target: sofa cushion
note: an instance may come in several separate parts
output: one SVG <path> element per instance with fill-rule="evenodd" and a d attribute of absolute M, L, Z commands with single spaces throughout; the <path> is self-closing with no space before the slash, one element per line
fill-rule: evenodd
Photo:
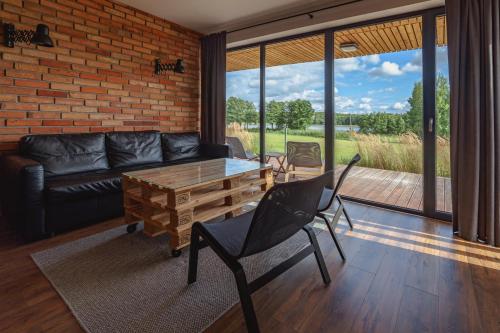
<path fill-rule="evenodd" d="M 162 167 L 166 164 L 162 163 L 153 163 L 130 166 L 107 170 L 52 177 L 45 178 L 45 190 L 47 201 L 50 203 L 66 201 L 70 201 L 87 199 L 99 196 L 122 192 L 122 188 L 121 181 L 123 173 L 133 171 Z"/>
<path fill-rule="evenodd" d="M 105 172 L 101 172 L 85 173 L 52 177 L 46 179 L 45 189 L 46 199 L 48 203 L 82 200 L 103 195 L 121 192 L 121 173 L 113 170 L 109 170 Z"/>
<path fill-rule="evenodd" d="M 162 141 L 163 154 L 165 161 L 171 161 L 184 159 L 197 158 L 201 157 L 200 138 L 198 132 L 191 132 L 187 133 L 162 133 L 161 137 Z"/>
<path fill-rule="evenodd" d="M 104 134 L 98 133 L 93 134 L 68 134 L 46 135 L 32 135 L 21 138 L 20 149 L 22 155 L 39 162 L 43 165 L 46 176 L 62 175 L 88 171 L 103 170 L 109 168 L 105 146 L 105 138 Z"/>
<path fill-rule="evenodd" d="M 125 167 L 139 164 L 154 163 L 163 161 L 162 151 L 161 146 L 160 133 L 155 131 L 148 131 L 146 132 L 114 132 L 106 134 L 106 144 L 109 162 L 113 168 L 120 167 Z"/>

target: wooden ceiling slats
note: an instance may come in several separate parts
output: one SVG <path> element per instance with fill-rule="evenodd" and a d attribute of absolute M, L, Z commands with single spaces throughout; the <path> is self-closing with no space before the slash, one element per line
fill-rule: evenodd
<path fill-rule="evenodd" d="M 417 49 L 422 48 L 422 17 L 413 17 L 397 21 L 381 23 L 368 26 L 353 28 L 335 32 L 334 54 L 336 59 L 347 58 Z M 281 42 L 274 44 L 267 44 L 266 49 L 266 66 L 270 67 L 275 66 L 324 60 L 324 34 Z M 227 71 L 245 70 L 259 67 L 259 47 L 229 52 L 227 56 Z M 436 19 L 436 41 L 438 46 L 447 45 L 446 28 L 446 17 L 441 16 Z M 354 52 L 345 52 L 340 49 L 340 44 L 354 42 L 358 44 L 358 49 Z"/>

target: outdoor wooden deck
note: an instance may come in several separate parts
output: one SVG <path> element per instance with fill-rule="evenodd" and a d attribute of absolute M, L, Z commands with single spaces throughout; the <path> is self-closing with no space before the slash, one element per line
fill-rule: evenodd
<path fill-rule="evenodd" d="M 385 170 L 360 167 L 354 167 L 349 176 L 346 180 L 340 192 L 344 195 L 412 209 L 423 210 L 423 176 L 418 174 Z M 437 177 L 436 200 L 436 207 L 438 211 L 451 212 L 451 183 L 450 178 Z M 341 171 L 344 166 L 340 166 L 336 169 Z"/>
<path fill-rule="evenodd" d="M 411 173 L 360 167 L 353 167 L 348 177 L 342 187 L 340 191 L 343 195 L 401 207 L 413 209 L 422 210 L 423 206 L 423 179 L 422 175 Z M 437 211 L 451 212 L 452 208 L 451 199 L 451 183 L 450 178 L 437 177 L 436 204 Z M 337 170 L 336 175 L 339 176 L 345 166 L 337 166 Z M 283 174 L 278 175 L 278 181 L 283 181 Z"/>

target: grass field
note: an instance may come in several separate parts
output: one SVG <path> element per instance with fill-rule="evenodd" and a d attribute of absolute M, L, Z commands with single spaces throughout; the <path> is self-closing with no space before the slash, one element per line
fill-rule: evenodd
<path fill-rule="evenodd" d="M 336 158 L 336 162 L 341 163 L 350 160 L 357 152 L 357 145 L 355 141 L 343 140 L 335 140 Z M 280 133 L 266 133 L 266 152 L 278 152 L 283 153 L 285 152 L 284 135 Z M 318 142 L 320 145 L 323 158 L 324 158 L 325 147 L 324 142 L 324 138 L 319 138 L 307 136 L 295 135 L 287 135 L 287 141 L 308 142 Z M 258 152 L 258 133 L 251 133 L 253 140 L 253 151 Z"/>
<path fill-rule="evenodd" d="M 423 142 L 415 133 L 406 133 L 398 136 L 390 135 L 365 135 L 357 133 L 339 133 L 335 142 L 335 159 L 337 164 L 347 164 L 356 153 L 361 154 L 361 161 L 357 164 L 360 166 L 388 170 L 400 171 L 421 174 L 423 170 Z M 438 176 L 450 177 L 450 148 L 448 139 L 437 137 L 436 148 L 436 172 Z M 259 134 L 254 131 L 247 131 L 238 126 L 227 127 L 226 136 L 237 136 L 242 142 L 246 149 L 258 154 L 259 150 Z M 285 153 L 285 138 L 284 133 L 268 131 L 266 135 L 266 151 Z M 297 133 L 287 135 L 287 141 L 310 142 L 316 142 L 320 144 L 323 158 L 325 153 L 324 137 L 320 137 L 320 133 L 307 132 L 302 135 Z"/>

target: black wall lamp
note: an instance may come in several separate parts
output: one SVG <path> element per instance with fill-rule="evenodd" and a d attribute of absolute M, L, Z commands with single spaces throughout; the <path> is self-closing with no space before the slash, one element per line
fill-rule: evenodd
<path fill-rule="evenodd" d="M 16 30 L 14 24 L 5 23 L 3 24 L 4 32 L 4 44 L 6 47 L 13 48 L 15 44 L 20 42 L 30 44 L 38 45 L 48 47 L 53 47 L 53 43 L 49 35 L 49 29 L 47 25 L 41 24 L 37 25 L 36 31 L 28 30 Z"/>
<path fill-rule="evenodd" d="M 184 73 L 185 68 L 184 67 L 183 60 L 181 59 L 177 59 L 175 63 L 162 64 L 160 63 L 160 59 L 156 59 L 155 62 L 155 74 L 159 75 L 166 71 L 172 71 L 178 73 Z"/>

